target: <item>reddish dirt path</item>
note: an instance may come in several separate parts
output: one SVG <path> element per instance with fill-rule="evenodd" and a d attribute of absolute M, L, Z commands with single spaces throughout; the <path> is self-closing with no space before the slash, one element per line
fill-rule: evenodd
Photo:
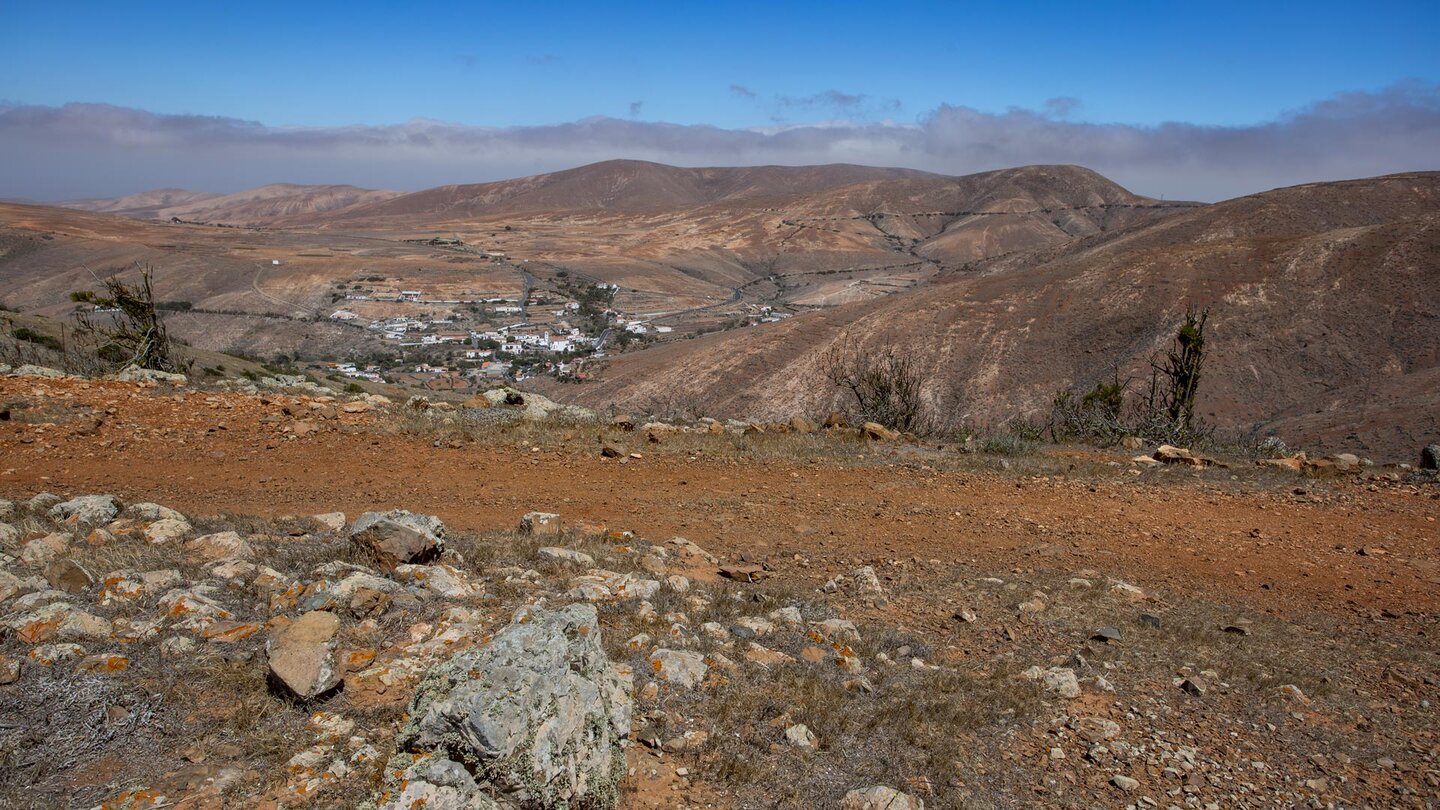
<path fill-rule="evenodd" d="M 401 507 L 436 514 L 458 529 L 483 530 L 512 526 L 521 513 L 538 509 L 655 538 L 682 534 L 723 556 L 746 552 L 773 557 L 783 576 L 818 582 L 861 563 L 914 557 L 969 562 L 990 573 L 1018 566 L 1076 570 L 1089 567 L 1157 592 L 1206 593 L 1262 610 L 1369 618 L 1383 611 L 1428 623 L 1440 603 L 1440 495 L 1435 487 L 1325 483 L 1320 501 L 1297 498 L 1285 488 L 1243 494 L 1194 482 L 1158 485 L 1125 481 L 1041 480 L 1005 475 L 931 471 L 899 466 L 796 461 L 746 462 L 715 458 L 694 461 L 661 451 L 623 465 L 597 456 L 591 436 L 546 452 L 469 445 L 459 449 L 434 448 L 427 439 L 379 431 L 372 415 L 345 415 L 302 439 L 284 439 L 283 397 L 267 404 L 254 397 L 189 392 L 179 399 L 119 383 L 79 383 L 0 378 L 0 401 L 13 408 L 14 420 L 0 423 L 0 494 L 22 498 L 42 489 L 65 493 L 110 492 L 131 500 L 154 500 L 198 515 L 232 512 L 272 515 Z M 811 560 L 805 569 L 788 561 L 798 552 Z"/>

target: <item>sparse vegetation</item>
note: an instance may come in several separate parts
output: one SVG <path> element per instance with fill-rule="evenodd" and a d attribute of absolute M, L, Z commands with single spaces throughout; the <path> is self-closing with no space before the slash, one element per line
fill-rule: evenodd
<path fill-rule="evenodd" d="M 20 327 L 12 330 L 12 335 L 15 339 L 31 343 L 57 352 L 64 351 L 64 346 L 61 340 L 51 335 L 38 332 L 27 327 Z"/>
<path fill-rule="evenodd" d="M 97 356 L 119 367 L 134 365 L 141 368 L 182 374 L 188 366 L 176 354 L 154 298 L 151 267 L 141 268 L 138 283 L 128 284 L 115 275 L 105 278 L 103 292 L 79 291 L 71 293 L 71 301 L 94 306 L 94 312 L 77 312 L 78 331 L 97 345 Z M 95 321 L 96 310 L 112 316 L 107 325 Z"/>
<path fill-rule="evenodd" d="M 820 363 L 821 374 L 834 386 L 844 390 L 851 396 L 855 410 L 861 419 L 875 422 L 898 431 L 920 435 L 932 434 L 937 428 L 936 418 L 924 397 L 926 376 L 914 353 L 894 344 L 877 347 L 865 346 L 845 335 L 827 351 Z"/>
<path fill-rule="evenodd" d="M 1189 447 L 1206 444 L 1213 435 L 1213 428 L 1196 418 L 1195 409 L 1207 348 L 1204 331 L 1209 311 L 1190 308 L 1163 360 L 1152 362 L 1149 389 L 1144 395 L 1131 395 L 1131 379 L 1121 380 L 1117 370 L 1109 382 L 1100 382 L 1087 389 L 1072 387 L 1060 390 L 1054 397 L 1046 431 L 1055 442 L 1082 441 L 1111 446 L 1127 436 L 1136 436 L 1148 441 Z"/>

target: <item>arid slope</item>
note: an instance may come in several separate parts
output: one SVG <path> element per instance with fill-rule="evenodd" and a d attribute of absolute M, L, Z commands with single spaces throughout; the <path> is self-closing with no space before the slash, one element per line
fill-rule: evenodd
<path fill-rule="evenodd" d="M 821 411 L 838 401 L 817 374 L 820 355 L 844 335 L 866 344 L 899 343 L 915 351 L 931 375 L 930 396 L 957 419 L 989 424 L 1044 410 L 1056 389 L 1074 383 L 1090 385 L 1118 370 L 1123 377 L 1142 377 L 1149 358 L 1164 347 L 1187 305 L 1212 307 L 1209 332 L 1213 349 L 1201 403 L 1207 417 L 1228 428 L 1264 425 L 1295 441 L 1409 457 L 1419 442 L 1439 430 L 1440 396 L 1434 387 L 1440 344 L 1440 173 L 1416 173 L 1357 181 L 1297 186 L 1195 209 L 1132 230 L 1097 235 L 1047 251 L 1002 256 L 967 272 L 952 272 L 912 292 L 616 358 L 602 383 L 572 390 L 580 402 L 634 407 L 655 403 L 688 404 L 719 415 L 778 416 L 796 408 Z"/>

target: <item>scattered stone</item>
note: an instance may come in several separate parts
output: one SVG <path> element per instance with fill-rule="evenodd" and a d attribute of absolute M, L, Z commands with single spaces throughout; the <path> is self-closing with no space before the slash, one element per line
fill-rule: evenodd
<path fill-rule="evenodd" d="M 1111 784 L 1122 791 L 1128 793 L 1133 792 L 1139 788 L 1139 783 L 1136 779 L 1123 775 L 1115 775 L 1111 780 Z"/>
<path fill-rule="evenodd" d="M 1119 642 L 1122 637 L 1120 631 L 1116 626 L 1108 626 L 1099 627 L 1091 637 L 1091 640 L 1098 641 L 1104 643 Z"/>
<path fill-rule="evenodd" d="M 876 786 L 852 790 L 845 795 L 840 804 L 840 810 L 924 810 L 924 804 L 921 799 L 886 786 Z"/>
<path fill-rule="evenodd" d="M 148 524 L 143 531 L 144 539 L 153 544 L 160 544 L 182 539 L 193 529 L 190 523 L 182 518 L 167 518 L 156 520 Z"/>
<path fill-rule="evenodd" d="M 113 495 L 86 495 L 56 504 L 48 512 L 51 518 L 69 525 L 83 524 L 89 526 L 96 526 L 110 522 L 120 514 L 121 504 Z"/>
<path fill-rule="evenodd" d="M 20 556 L 21 561 L 36 567 L 44 566 L 57 559 L 67 551 L 72 540 L 72 535 L 65 533 L 53 533 L 30 541 L 23 546 Z"/>
<path fill-rule="evenodd" d="M 520 532 L 527 535 L 542 536 L 552 536 L 562 534 L 562 523 L 560 515 L 554 513 L 538 512 L 531 512 L 522 516 L 520 523 Z"/>
<path fill-rule="evenodd" d="M 755 563 L 733 563 L 719 566 L 718 571 L 719 575 L 725 578 L 741 582 L 753 583 L 759 581 L 768 575 L 763 566 Z"/>
<path fill-rule="evenodd" d="M 337 532 L 343 530 L 347 521 L 346 516 L 344 512 L 331 512 L 313 515 L 311 519 L 320 525 L 329 530 Z"/>
<path fill-rule="evenodd" d="M 1090 743 L 1096 743 L 1114 739 L 1120 734 L 1120 726 L 1115 722 L 1106 718 L 1092 717 L 1083 717 L 1072 720 L 1071 727 L 1079 737 Z"/>
<path fill-rule="evenodd" d="M 781 666 L 788 664 L 796 663 L 795 659 L 784 653 L 773 650 L 756 643 L 750 642 L 743 655 L 747 661 L 767 669 Z"/>
<path fill-rule="evenodd" d="M 696 688 L 703 680 L 708 670 L 708 666 L 703 656 L 694 652 L 660 648 L 650 654 L 650 664 L 657 680 L 688 689 Z"/>
<path fill-rule="evenodd" d="M 1055 693 L 1063 698 L 1071 699 L 1081 696 L 1081 688 L 1076 674 L 1073 670 L 1068 668 L 1052 667 L 1047 670 L 1043 670 L 1036 665 L 1022 674 L 1027 679 L 1042 682 L 1046 691 Z"/>
<path fill-rule="evenodd" d="M 1205 688 L 1203 684 L 1195 679 L 1185 678 L 1180 681 L 1178 685 L 1181 690 L 1193 696 L 1198 697 L 1203 696 L 1205 692 Z"/>
<path fill-rule="evenodd" d="M 16 658 L 0 655 L 0 685 L 7 685 L 12 684 L 18 681 L 21 674 L 21 660 Z"/>
<path fill-rule="evenodd" d="M 45 578 L 53 588 L 73 594 L 83 593 L 91 588 L 95 583 L 95 577 L 84 567 L 71 559 L 61 559 L 50 563 L 45 569 Z"/>
<path fill-rule="evenodd" d="M 432 516 L 415 514 L 404 510 L 392 510 L 388 512 L 368 512 L 361 515 L 350 528 L 350 541 L 366 552 L 383 571 L 392 571 L 397 565 L 426 563 L 438 557 L 444 550 L 444 527 L 440 520 Z"/>
<path fill-rule="evenodd" d="M 52 493 L 46 492 L 41 492 L 32 497 L 26 504 L 26 508 L 29 513 L 33 515 L 40 515 L 48 513 L 50 509 L 66 500 Z"/>
<path fill-rule="evenodd" d="M 334 614 L 322 611 L 311 611 L 271 636 L 266 645 L 270 676 L 301 700 L 313 699 L 336 687 L 341 681 L 342 673 L 336 662 L 336 650 L 341 620 Z"/>
<path fill-rule="evenodd" d="M 1140 623 L 1155 629 L 1161 629 L 1163 624 L 1161 617 L 1154 614 L 1146 613 L 1139 613 L 1138 618 Z"/>
<path fill-rule="evenodd" d="M 595 566 L 595 559 L 588 554 L 573 549 L 551 546 L 538 549 L 537 554 L 543 558 L 589 568 Z"/>
<path fill-rule="evenodd" d="M 1167 445 L 1161 445 L 1152 456 L 1155 460 L 1165 464 L 1177 464 L 1196 467 L 1210 466 L 1216 462 L 1212 459 L 1195 454 L 1191 450 Z"/>
<path fill-rule="evenodd" d="M 225 531 L 202 536 L 187 541 L 183 544 L 187 553 L 192 559 L 205 563 L 254 557 L 254 551 L 246 541 L 242 539 L 238 533 L 233 531 Z"/>
<path fill-rule="evenodd" d="M 811 752 L 818 750 L 819 741 L 815 734 L 804 724 L 795 724 L 785 728 L 784 735 L 786 743 L 792 747 Z"/>

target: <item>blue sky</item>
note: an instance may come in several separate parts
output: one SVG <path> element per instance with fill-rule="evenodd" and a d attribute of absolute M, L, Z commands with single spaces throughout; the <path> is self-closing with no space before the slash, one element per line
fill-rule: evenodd
<path fill-rule="evenodd" d="M 1182 3 L 581 3 L 28 3 L 0 0 L 0 146 L 34 159 L 0 172 L 0 196 L 77 194 L 83 169 L 101 194 L 148 182 L 230 187 L 258 177 L 399 186 L 511 176 L 606 157 L 639 157 L 685 164 L 740 162 L 888 162 L 953 173 L 994 168 L 1004 161 L 1085 163 L 1161 193 L 1210 198 L 1294 180 L 1437 166 L 1426 156 L 1440 108 L 1440 2 Z M 1314 162 L 1270 175 L 1236 166 L 1234 180 L 1206 180 L 1243 140 L 1256 167 L 1310 153 Z M 755 143 L 749 135 L 810 126 L 838 127 L 829 137 Z M 354 153 L 345 162 L 318 152 L 319 133 L 295 144 L 293 127 L 321 130 Z M 1337 152 L 1371 141 L 1390 151 L 1365 163 Z M 241 168 L 226 175 L 213 164 L 222 153 Z M 598 117 L 610 123 L 604 133 L 575 125 Z M 1162 173 L 1166 149 L 1185 175 Z M 420 120 L 461 126 L 460 130 L 406 126 Z M 225 119 L 223 135 L 195 115 Z M 1125 161 L 1127 143 L 1147 157 Z M 1183 126 L 1184 139 L 1161 125 Z"/>
<path fill-rule="evenodd" d="M 0 62 L 0 99 L 30 104 L 96 101 L 162 112 L 234 116 L 275 125 L 385 124 L 421 117 L 482 126 L 534 125 L 601 115 L 641 119 L 734 127 L 820 120 L 842 114 L 913 121 L 946 102 L 998 113 L 1014 105 L 1038 110 L 1052 97 L 1078 98 L 1072 118 L 1098 122 L 1237 124 L 1256 122 L 1343 90 L 1376 90 L 1405 77 L 1440 80 L 1440 2 L 1252 3 L 923 3 L 919 4 L 839 3 L 410 3 L 4 3 L 0 8 L 5 36 Z M 826 92 L 868 98 L 848 107 L 824 103 Z"/>

